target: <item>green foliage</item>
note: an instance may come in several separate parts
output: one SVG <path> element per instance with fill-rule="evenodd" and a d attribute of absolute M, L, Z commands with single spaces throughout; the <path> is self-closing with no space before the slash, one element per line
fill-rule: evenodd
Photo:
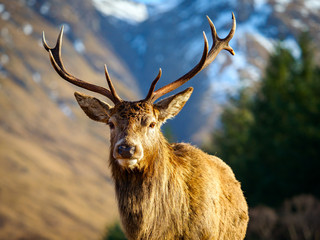
<path fill-rule="evenodd" d="M 176 139 L 173 132 L 171 127 L 170 124 L 166 123 L 166 125 L 164 125 L 163 129 L 163 133 L 165 137 L 168 141 L 170 143 L 172 143 L 176 141 Z"/>
<path fill-rule="evenodd" d="M 101 239 L 104 240 L 126 240 L 126 238 L 121 228 L 119 223 L 115 223 L 107 228 L 106 235 Z"/>
<path fill-rule="evenodd" d="M 251 100 L 248 93 L 244 90 L 239 93 L 238 98 L 230 98 L 230 105 L 227 107 L 225 109 L 221 116 L 221 120 L 222 124 L 220 129 L 217 130 L 214 134 L 215 152 L 208 150 L 213 154 L 218 154 L 222 159 L 226 159 L 228 163 L 232 166 L 237 176 L 239 175 L 241 176 L 245 174 L 243 168 L 244 166 L 242 161 L 239 161 L 239 156 L 243 156 L 246 155 L 245 149 L 245 145 L 249 139 L 249 131 L 253 121 L 253 116 L 249 106 L 251 104 Z"/>
<path fill-rule="evenodd" d="M 232 104 L 226 108 L 221 118 L 221 129 L 215 132 L 213 136 L 215 148 L 210 150 L 226 161 L 234 170 L 237 177 L 241 182 L 250 206 L 262 203 L 270 205 L 278 205 L 285 199 L 301 193 L 310 193 L 320 197 L 320 189 L 318 185 L 320 178 L 318 171 L 320 167 L 320 127 L 319 123 L 320 117 L 320 72 L 313 59 L 314 50 L 311 46 L 310 39 L 307 34 L 302 34 L 299 43 L 301 51 L 301 58 L 295 59 L 289 51 L 280 44 L 276 47 L 276 51 L 272 54 L 259 90 L 254 94 L 249 95 L 249 89 L 242 90 L 238 97 L 231 100 Z"/>

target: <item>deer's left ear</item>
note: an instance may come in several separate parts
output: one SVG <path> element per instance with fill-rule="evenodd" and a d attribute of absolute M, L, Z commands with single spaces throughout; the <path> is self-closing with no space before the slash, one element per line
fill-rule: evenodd
<path fill-rule="evenodd" d="M 193 90 L 192 86 L 183 91 L 172 96 L 166 98 L 154 104 L 154 107 L 159 111 L 159 115 L 158 120 L 164 122 L 168 119 L 172 118 L 178 114 L 190 97 L 193 91 Z"/>
<path fill-rule="evenodd" d="M 110 113 L 112 108 L 106 103 L 94 97 L 89 96 L 78 92 L 75 92 L 74 94 L 77 101 L 80 106 L 87 116 L 93 120 L 101 122 L 107 122 L 110 117 Z"/>

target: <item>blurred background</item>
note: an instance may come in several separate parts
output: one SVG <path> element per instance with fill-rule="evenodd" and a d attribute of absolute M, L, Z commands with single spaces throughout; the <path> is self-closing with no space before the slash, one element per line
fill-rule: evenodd
<path fill-rule="evenodd" d="M 44 30 L 48 44 L 54 46 L 61 26 L 65 27 L 62 55 L 67 70 L 75 76 L 99 85 L 106 86 L 102 65 L 107 65 L 115 86 L 121 97 L 130 100 L 136 100 L 144 98 L 160 66 L 163 72 L 159 87 L 182 76 L 200 60 L 203 47 L 202 31 L 206 32 L 210 42 L 210 31 L 205 15 L 210 16 L 220 37 L 225 37 L 231 26 L 231 12 L 235 13 L 237 24 L 236 34 L 230 44 L 237 54 L 233 57 L 226 51 L 220 53 L 215 62 L 184 86 L 194 86 L 194 93 L 182 112 L 162 128 L 169 140 L 190 142 L 220 157 L 230 165 L 241 183 L 250 208 L 250 222 L 246 239 L 320 239 L 320 158 L 320 72 L 319 68 L 320 26 L 320 2 L 316 0 L 193 0 L 143 0 L 139 1 L 113 0 L 80 0 L 76 1 L 56 0 L 0 0 L 0 239 L 122 239 L 112 181 L 108 164 L 108 128 L 87 118 L 76 104 L 72 93 L 76 90 L 91 94 L 60 79 L 51 66 L 47 52 L 42 48 L 41 35 Z"/>

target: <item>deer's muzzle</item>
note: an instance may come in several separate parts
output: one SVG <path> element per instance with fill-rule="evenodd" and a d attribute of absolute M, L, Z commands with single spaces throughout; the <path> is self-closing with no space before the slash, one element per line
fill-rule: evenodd
<path fill-rule="evenodd" d="M 120 140 L 115 146 L 113 152 L 113 156 L 121 166 L 126 167 L 130 167 L 130 168 L 137 164 L 139 160 L 141 160 L 143 156 L 143 152 L 142 148 L 140 144 L 132 143 L 128 143 L 128 142 L 124 140 Z"/>
<path fill-rule="evenodd" d="M 136 149 L 136 147 L 135 146 L 131 146 L 124 144 L 117 146 L 117 151 L 120 156 L 125 159 L 130 159 L 134 156 Z"/>

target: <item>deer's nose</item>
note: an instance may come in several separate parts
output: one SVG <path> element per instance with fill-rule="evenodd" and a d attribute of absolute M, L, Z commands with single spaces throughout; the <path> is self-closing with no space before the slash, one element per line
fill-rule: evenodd
<path fill-rule="evenodd" d="M 125 144 L 121 144 L 123 145 L 118 146 L 117 150 L 119 155 L 124 158 L 128 158 L 127 159 L 131 158 L 134 154 L 136 150 L 136 147 L 134 146 L 130 146 Z"/>

